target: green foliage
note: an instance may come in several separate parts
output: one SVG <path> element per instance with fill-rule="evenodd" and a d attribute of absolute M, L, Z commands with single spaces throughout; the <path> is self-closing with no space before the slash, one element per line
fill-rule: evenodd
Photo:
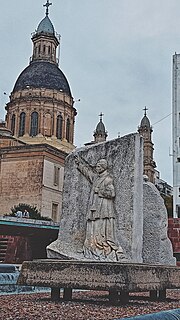
<path fill-rule="evenodd" d="M 52 221 L 52 219 L 49 219 L 51 218 L 41 216 L 41 215 L 36 206 L 32 206 L 28 204 L 22 203 L 17 204 L 19 205 L 13 205 L 15 206 L 11 208 L 11 213 L 7 216 L 14 216 L 14 217 L 16 216 L 16 212 L 19 211 L 25 212 L 23 211 L 27 210 L 29 213 L 29 218 L 32 219 L 41 220 Z"/>

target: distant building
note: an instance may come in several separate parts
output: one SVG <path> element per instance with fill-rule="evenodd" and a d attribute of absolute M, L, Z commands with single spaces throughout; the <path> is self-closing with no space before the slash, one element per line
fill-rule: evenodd
<path fill-rule="evenodd" d="M 108 135 L 106 130 L 105 127 L 105 126 L 102 120 L 103 115 L 102 111 L 99 116 L 100 118 L 100 120 L 97 125 L 93 135 L 94 136 L 94 140 L 90 142 L 84 144 L 87 146 L 87 145 L 91 145 L 97 143 L 106 141 Z"/>
<path fill-rule="evenodd" d="M 173 194 L 173 187 L 167 183 L 167 182 L 160 178 L 160 172 L 157 170 L 155 170 L 155 185 L 162 195 L 167 196 L 172 196 Z"/>
<path fill-rule="evenodd" d="M 172 126 L 173 148 L 173 214 L 174 218 L 180 217 L 180 54 L 175 54 L 173 57 L 173 74 L 172 93 L 173 91 L 172 98 L 172 120 L 173 118 Z"/>
<path fill-rule="evenodd" d="M 155 182 L 155 172 L 156 164 L 153 158 L 153 152 L 154 150 L 153 145 L 152 138 L 151 136 L 153 131 L 146 113 L 147 109 L 145 106 L 144 112 L 144 116 L 141 121 L 140 125 L 138 128 L 138 132 L 141 134 L 144 139 L 144 145 L 143 149 L 144 153 L 144 158 L 143 162 L 144 168 L 144 174 L 148 176 L 149 177 L 149 181 L 153 183 Z"/>
<path fill-rule="evenodd" d="M 74 149 L 74 127 L 76 111 L 73 106 L 74 102 L 71 92 L 69 84 L 65 76 L 58 66 L 59 63 L 57 50 L 60 44 L 60 38 L 55 31 L 54 27 L 49 17 L 49 7 L 51 4 L 47 0 L 46 7 L 46 15 L 39 24 L 36 31 L 32 34 L 33 50 L 29 65 L 21 72 L 10 95 L 10 100 L 6 106 L 6 122 L 1 122 L 0 128 L 0 215 L 9 213 L 11 208 L 19 203 L 25 203 L 37 206 L 42 215 L 50 217 L 55 221 L 60 220 L 63 180 L 64 162 L 66 155 Z"/>

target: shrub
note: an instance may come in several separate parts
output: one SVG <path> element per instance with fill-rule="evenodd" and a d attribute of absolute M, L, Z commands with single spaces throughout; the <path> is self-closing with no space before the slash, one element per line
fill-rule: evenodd
<path fill-rule="evenodd" d="M 11 216 L 15 217 L 16 216 L 16 212 L 19 211 L 25 212 L 23 211 L 26 210 L 29 212 L 29 218 L 32 219 L 41 220 L 52 221 L 52 219 L 50 218 L 41 216 L 40 212 L 39 211 L 36 206 L 32 206 L 28 204 L 22 203 L 17 204 L 19 205 L 13 205 L 15 206 L 11 208 L 11 213 L 6 216 Z"/>

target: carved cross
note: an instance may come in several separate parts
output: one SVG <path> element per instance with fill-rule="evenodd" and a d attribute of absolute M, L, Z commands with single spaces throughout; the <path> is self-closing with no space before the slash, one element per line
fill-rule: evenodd
<path fill-rule="evenodd" d="M 42 6 L 46 7 L 46 16 L 48 16 L 49 12 L 49 6 L 53 5 L 51 4 L 53 3 L 49 3 L 49 0 L 47 0 L 47 3 Z"/>

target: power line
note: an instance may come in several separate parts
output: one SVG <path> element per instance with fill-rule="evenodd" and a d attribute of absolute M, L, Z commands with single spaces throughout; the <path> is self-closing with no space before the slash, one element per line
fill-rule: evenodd
<path fill-rule="evenodd" d="M 167 115 L 158 121 L 151 125 L 153 125 L 153 126 L 162 121 L 168 117 L 173 113 L 171 111 L 171 113 Z"/>

